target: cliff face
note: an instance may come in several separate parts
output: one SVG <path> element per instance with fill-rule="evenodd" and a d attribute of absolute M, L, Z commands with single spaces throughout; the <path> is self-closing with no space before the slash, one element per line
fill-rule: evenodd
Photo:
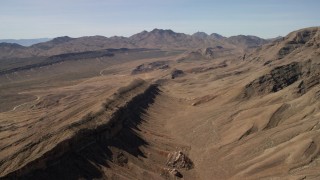
<path fill-rule="evenodd" d="M 315 86 L 319 84 L 319 63 L 309 60 L 305 62 L 292 62 L 292 63 L 276 67 L 266 74 L 256 79 L 245 86 L 243 93 L 243 97 L 248 98 L 259 95 L 264 95 L 277 92 L 297 82 L 300 84 L 296 84 L 295 88 L 298 94 L 304 94 L 308 91 Z"/>
<path fill-rule="evenodd" d="M 135 156 L 142 155 L 138 148 L 146 143 L 136 135 L 133 131 L 141 121 L 140 117 L 148 106 L 160 92 L 156 84 L 149 84 L 141 80 L 137 80 L 126 87 L 120 88 L 113 98 L 107 100 L 103 107 L 99 112 L 88 114 L 79 121 L 70 125 L 61 131 L 73 131 L 73 134 L 59 143 L 52 149 L 46 152 L 37 158 L 30 162 L 26 162 L 18 168 L 14 169 L 2 169 L 3 173 L 1 174 L 2 178 L 13 179 L 21 178 L 40 179 L 49 177 L 52 179 L 83 177 L 84 178 L 98 178 L 104 175 L 95 165 L 102 164 L 107 165 L 107 160 L 117 163 L 126 163 L 126 158 L 124 154 L 118 154 L 115 158 L 110 149 L 112 146 L 123 150 Z M 8 161 L 2 160 L 1 167 L 10 167 L 10 165 L 5 165 Z M 123 143 L 118 139 L 124 139 Z M 45 142 L 45 137 L 41 139 Z"/>

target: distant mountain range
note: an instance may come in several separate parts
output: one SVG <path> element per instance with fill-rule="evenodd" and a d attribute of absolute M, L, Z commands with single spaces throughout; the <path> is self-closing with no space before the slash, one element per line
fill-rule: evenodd
<path fill-rule="evenodd" d="M 44 42 L 49 41 L 52 39 L 50 38 L 40 38 L 36 39 L 0 39 L 0 43 L 13 43 L 18 44 L 24 46 L 31 46 L 31 45 Z"/>
<path fill-rule="evenodd" d="M 270 41 L 254 36 L 246 36 L 242 35 L 229 37 L 225 37 L 215 33 L 209 35 L 203 32 L 198 32 L 192 35 L 182 33 L 178 33 L 171 30 L 155 29 L 151 31 L 143 31 L 129 37 L 114 36 L 109 38 L 102 36 L 88 36 L 77 38 L 72 38 L 67 36 L 55 38 L 45 42 L 34 44 L 28 47 L 20 46 L 22 44 L 16 42 L 15 44 L 9 43 L 0 43 L 0 58 L 26 57 L 39 56 L 49 56 L 64 53 L 69 53 L 100 50 L 111 48 L 141 48 L 164 49 L 187 49 L 185 50 L 221 46 L 225 48 L 232 49 L 242 52 L 247 50 L 264 44 Z"/>

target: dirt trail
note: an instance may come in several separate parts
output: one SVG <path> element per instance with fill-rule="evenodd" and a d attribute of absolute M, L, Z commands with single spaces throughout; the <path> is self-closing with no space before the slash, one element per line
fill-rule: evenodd
<path fill-rule="evenodd" d="M 33 103 L 39 101 L 40 97 L 41 96 L 33 95 L 37 98 L 36 99 L 30 102 L 26 102 L 18 105 L 14 107 L 13 107 L 11 111 L 14 111 L 18 108 L 25 105 Z"/>

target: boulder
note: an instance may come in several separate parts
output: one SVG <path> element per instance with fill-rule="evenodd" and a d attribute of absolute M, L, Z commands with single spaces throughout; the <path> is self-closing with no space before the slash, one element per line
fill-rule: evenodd
<path fill-rule="evenodd" d="M 176 79 L 174 78 L 180 77 L 184 75 L 184 72 L 182 70 L 174 69 L 171 73 L 171 79 Z"/>
<path fill-rule="evenodd" d="M 177 152 L 171 153 L 168 155 L 168 159 L 166 164 L 167 164 L 168 167 L 180 169 L 184 169 L 188 170 L 193 168 L 193 163 L 190 158 L 186 157 L 188 156 L 183 153 L 184 152 L 179 151 Z"/>

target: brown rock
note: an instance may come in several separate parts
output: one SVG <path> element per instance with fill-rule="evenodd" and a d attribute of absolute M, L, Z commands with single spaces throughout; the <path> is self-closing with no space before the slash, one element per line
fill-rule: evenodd
<path fill-rule="evenodd" d="M 179 151 L 178 152 L 170 153 L 168 156 L 167 166 L 174 168 L 182 169 L 186 169 L 188 170 L 193 168 L 193 163 L 183 152 Z"/>

